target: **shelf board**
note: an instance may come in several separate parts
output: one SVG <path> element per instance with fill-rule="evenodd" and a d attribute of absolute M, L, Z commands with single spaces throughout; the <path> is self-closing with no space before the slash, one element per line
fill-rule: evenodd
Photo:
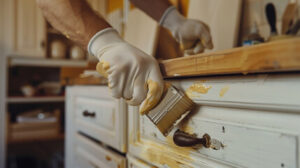
<path fill-rule="evenodd" d="M 271 72 L 294 71 L 300 71 L 300 37 L 288 39 L 265 43 L 247 47 L 242 47 L 221 51 L 194 55 L 194 56 L 183 57 L 161 61 L 160 65 L 162 73 L 165 78 L 170 78 L 194 76 L 219 75 L 226 74 L 245 74 L 252 73 Z"/>
<path fill-rule="evenodd" d="M 26 137 L 22 138 L 8 139 L 8 144 L 26 143 L 34 142 L 38 142 L 53 141 L 64 140 L 65 136 L 64 133 L 59 133 L 59 134 L 51 136 L 43 137 Z"/>
<path fill-rule="evenodd" d="M 88 61 L 86 60 L 75 60 L 59 59 L 41 58 L 20 57 L 18 56 L 12 56 L 10 57 L 9 58 L 9 65 L 12 66 L 28 66 L 47 67 L 85 67 L 88 65 Z"/>
<path fill-rule="evenodd" d="M 64 96 L 50 96 L 46 97 L 47 96 L 43 97 L 8 97 L 7 100 L 8 103 L 36 103 L 53 102 L 62 102 L 66 99 L 65 98 Z"/>

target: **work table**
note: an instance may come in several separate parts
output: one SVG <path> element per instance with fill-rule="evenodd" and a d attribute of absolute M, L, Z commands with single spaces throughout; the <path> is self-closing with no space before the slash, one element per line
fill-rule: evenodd
<path fill-rule="evenodd" d="M 252 46 L 235 48 L 233 49 L 217 52 L 200 54 L 192 56 L 184 57 L 177 58 L 168 60 L 160 61 L 161 70 L 165 78 L 187 77 L 194 76 L 220 75 L 227 74 L 242 74 L 266 72 L 271 72 L 294 71 L 300 70 L 300 37 L 294 38 L 265 43 Z"/>

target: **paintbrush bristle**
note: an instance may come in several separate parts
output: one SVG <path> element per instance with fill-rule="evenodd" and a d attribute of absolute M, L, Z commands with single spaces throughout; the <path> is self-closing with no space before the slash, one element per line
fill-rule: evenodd
<path fill-rule="evenodd" d="M 159 104 L 147 114 L 146 114 L 149 119 L 153 122 L 164 136 L 167 136 L 174 126 L 175 126 L 189 113 L 192 108 L 194 104 L 193 101 L 182 92 L 178 90 L 173 86 L 170 86 Z"/>

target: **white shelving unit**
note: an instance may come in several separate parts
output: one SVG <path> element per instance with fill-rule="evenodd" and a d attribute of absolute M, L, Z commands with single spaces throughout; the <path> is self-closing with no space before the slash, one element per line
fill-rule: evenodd
<path fill-rule="evenodd" d="M 7 103 L 36 103 L 53 102 L 63 102 L 65 101 L 65 97 L 63 96 L 52 96 L 54 97 L 48 96 L 50 97 L 9 97 L 6 99 Z"/>
<path fill-rule="evenodd" d="M 26 57 L 10 56 L 12 57 L 8 57 L 9 61 L 9 66 L 29 66 L 48 67 L 85 67 L 88 65 L 88 61 L 86 60 L 82 60 L 58 59 L 40 58 L 32 58 Z"/>

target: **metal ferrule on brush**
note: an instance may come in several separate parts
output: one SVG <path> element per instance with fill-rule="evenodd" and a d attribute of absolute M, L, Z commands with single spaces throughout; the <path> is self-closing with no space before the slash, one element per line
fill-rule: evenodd
<path fill-rule="evenodd" d="M 193 103 L 184 93 L 172 86 L 170 86 L 164 96 L 160 103 L 153 109 L 146 114 L 146 115 L 158 128 L 162 133 L 163 135 L 167 136 L 174 126 L 178 124 L 188 113 L 191 109 L 193 105 Z"/>

